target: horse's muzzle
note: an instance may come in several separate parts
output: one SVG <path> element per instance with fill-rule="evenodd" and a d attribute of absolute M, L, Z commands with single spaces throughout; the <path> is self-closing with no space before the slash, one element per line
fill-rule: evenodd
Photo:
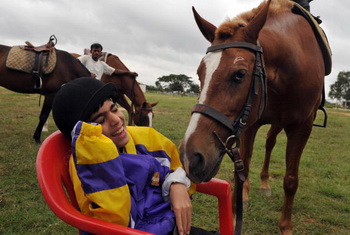
<path fill-rule="evenodd" d="M 216 175 L 220 167 L 220 165 L 222 158 L 217 157 L 215 161 L 214 161 L 208 157 L 211 155 L 206 155 L 198 151 L 192 153 L 188 151 L 185 153 L 182 151 L 183 149 L 181 144 L 180 149 L 181 160 L 183 164 L 188 177 L 189 177 L 192 182 L 196 183 L 207 182 Z"/>

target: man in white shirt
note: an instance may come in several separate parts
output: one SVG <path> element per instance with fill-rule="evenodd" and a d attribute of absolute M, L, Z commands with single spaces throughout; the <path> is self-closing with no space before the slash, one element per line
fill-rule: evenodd
<path fill-rule="evenodd" d="M 119 75 L 128 75 L 134 77 L 138 76 L 137 73 L 124 70 L 115 69 L 99 59 L 101 57 L 103 48 L 101 44 L 97 43 L 93 43 L 90 48 L 91 55 L 83 55 L 79 57 L 78 58 L 85 67 L 90 71 L 92 79 L 93 78 L 97 78 L 95 79 L 101 80 L 103 74 L 110 75 L 114 74 Z"/>

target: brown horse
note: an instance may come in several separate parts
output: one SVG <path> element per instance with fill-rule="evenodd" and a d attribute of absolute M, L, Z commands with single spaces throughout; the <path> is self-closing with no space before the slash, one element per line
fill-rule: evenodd
<path fill-rule="evenodd" d="M 302 16 L 292 13 L 293 2 L 286 0 L 269 0 L 251 11 L 242 14 L 231 20 L 226 21 L 218 28 L 204 19 L 193 9 L 197 24 L 204 37 L 212 44 L 208 49 L 198 68 L 198 74 L 201 85 L 201 93 L 198 103 L 195 107 L 188 127 L 180 147 L 181 160 L 190 179 L 197 183 L 210 180 L 218 171 L 224 152 L 235 160 L 236 172 L 235 178 L 246 179 L 243 186 L 243 201 L 248 202 L 249 182 L 249 166 L 252 155 L 255 136 L 259 128 L 265 124 L 271 124 L 271 130 L 268 137 L 271 150 L 274 145 L 274 141 L 278 133 L 284 129 L 287 137 L 286 160 L 286 172 L 284 178 L 284 203 L 279 225 L 282 234 L 292 234 L 292 210 L 294 198 L 298 187 L 298 171 L 301 155 L 310 135 L 317 110 L 321 102 L 322 90 L 326 73 L 322 53 L 310 25 Z M 237 198 L 238 184 L 236 182 L 233 200 Z M 240 162 L 239 158 L 243 160 L 244 170 L 238 168 Z"/>
<path fill-rule="evenodd" d="M 132 125 L 132 121 L 139 126 L 152 126 L 153 114 L 153 107 L 159 102 L 152 103 L 148 103 L 143 92 L 135 77 L 127 76 L 117 77 L 104 75 L 101 80 L 104 82 L 110 82 L 114 83 L 119 91 L 119 103 L 128 111 L 129 117 L 129 121 L 128 125 Z M 118 69 L 130 71 L 125 65 L 119 58 L 118 56 L 111 54 L 107 55 L 106 63 L 112 67 Z M 124 94 L 131 100 L 131 106 L 126 100 Z"/>
<path fill-rule="evenodd" d="M 62 84 L 79 77 L 86 76 L 90 76 L 90 72 L 77 60 L 67 52 L 65 51 L 54 49 L 56 53 L 56 64 L 54 69 L 51 73 L 42 75 L 42 82 L 41 89 L 35 89 L 33 82 L 33 74 L 23 72 L 7 68 L 6 65 L 6 60 L 11 47 L 3 45 L 0 45 L 0 86 L 1 86 L 13 91 L 23 93 L 37 93 L 45 96 L 44 103 L 39 118 L 39 122 L 35 131 L 33 137 L 37 143 L 40 143 L 41 132 L 51 110 L 54 97 L 56 93 L 60 88 Z"/>
<path fill-rule="evenodd" d="M 143 92 L 135 77 L 124 75 L 123 76 L 114 74 L 110 76 L 108 75 L 102 75 L 101 81 L 106 82 L 111 82 L 115 84 L 118 92 L 117 102 L 124 108 L 125 108 L 129 115 L 128 125 L 134 125 L 133 124 L 140 126 L 152 126 L 153 114 L 153 107 L 159 102 L 152 103 L 148 103 Z M 105 55 L 105 62 L 110 66 L 116 69 L 130 71 L 125 65 L 119 58 L 118 56 L 109 53 Z M 125 95 L 131 100 L 131 106 L 125 96 Z M 79 57 L 79 54 L 71 53 L 75 57 Z"/>

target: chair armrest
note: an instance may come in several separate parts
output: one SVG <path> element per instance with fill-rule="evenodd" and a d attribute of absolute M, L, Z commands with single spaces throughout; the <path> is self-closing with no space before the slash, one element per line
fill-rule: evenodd
<path fill-rule="evenodd" d="M 208 182 L 204 182 L 197 185 L 197 192 L 203 193 L 217 197 L 218 201 L 219 213 L 219 218 L 220 230 L 221 234 L 226 235 L 230 235 L 234 234 L 233 224 L 232 207 L 232 199 L 231 186 L 231 182 L 215 178 L 213 178 Z"/>

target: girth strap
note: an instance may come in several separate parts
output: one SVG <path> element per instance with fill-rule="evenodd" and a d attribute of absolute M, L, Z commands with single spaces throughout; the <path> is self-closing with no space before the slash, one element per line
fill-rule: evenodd
<path fill-rule="evenodd" d="M 33 70 L 33 76 L 34 88 L 37 89 L 41 89 L 42 83 L 42 75 L 43 69 L 42 71 L 43 56 L 44 52 L 38 52 L 40 53 L 35 53 L 35 58 Z M 48 56 L 47 57 L 48 59 Z"/>

